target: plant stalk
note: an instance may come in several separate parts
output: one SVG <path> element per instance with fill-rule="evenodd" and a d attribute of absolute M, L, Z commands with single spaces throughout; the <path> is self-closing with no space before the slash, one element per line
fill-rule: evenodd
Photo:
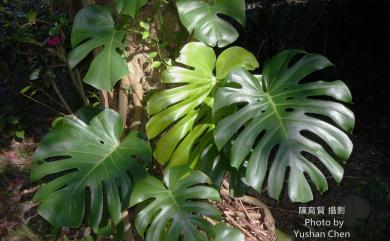
<path fill-rule="evenodd" d="M 53 88 L 55 91 L 57 95 L 67 111 L 70 113 L 68 114 L 73 114 L 73 112 L 69 105 L 61 93 L 58 87 L 54 81 L 52 79 L 51 81 Z"/>

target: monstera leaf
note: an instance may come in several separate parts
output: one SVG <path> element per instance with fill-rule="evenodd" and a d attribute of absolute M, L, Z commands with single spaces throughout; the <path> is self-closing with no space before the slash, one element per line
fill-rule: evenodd
<path fill-rule="evenodd" d="M 116 5 L 118 12 L 128 15 L 134 18 L 136 14 L 139 10 L 141 8 L 147 3 L 147 0 L 116 0 Z"/>
<path fill-rule="evenodd" d="M 234 228 L 228 226 L 222 223 L 215 225 L 214 229 L 216 234 L 214 241 L 228 241 L 226 240 L 233 241 L 245 241 L 245 239 L 242 233 L 238 230 Z"/>
<path fill-rule="evenodd" d="M 71 70 L 78 65 L 85 57 L 95 49 L 100 47 L 101 51 L 96 56 L 93 60 L 83 80 L 96 88 L 102 90 L 111 90 L 118 80 L 128 74 L 128 68 L 125 60 L 117 50 L 124 50 L 124 46 L 122 42 L 126 32 L 116 30 L 114 21 L 112 16 L 112 12 L 110 8 L 98 5 L 91 5 L 80 10 L 77 14 L 74 21 L 71 40 L 73 49 L 69 54 L 69 62 Z"/>
<path fill-rule="evenodd" d="M 154 156 L 162 165 L 170 161 L 170 165 L 181 165 L 187 163 L 190 159 L 190 152 L 194 146 L 199 146 L 192 154 L 200 155 L 202 148 L 206 147 L 212 140 L 213 137 L 211 132 L 214 127 L 211 110 L 213 103 L 213 99 L 211 94 L 215 86 L 219 81 L 224 79 L 231 70 L 237 67 L 241 67 L 252 70 L 258 67 L 258 63 L 253 55 L 249 52 L 239 47 L 233 47 L 226 50 L 216 59 L 213 49 L 202 43 L 197 42 L 193 42 L 184 46 L 177 61 L 186 67 L 173 66 L 168 68 L 162 75 L 161 83 L 172 84 L 181 84 L 181 85 L 152 95 L 148 102 L 147 107 L 148 113 L 151 117 L 146 127 L 148 137 L 151 139 L 162 133 L 162 137 L 158 140 Z M 213 73 L 216 66 L 216 77 Z M 192 160 L 197 159 L 194 156 Z"/>
<path fill-rule="evenodd" d="M 126 208 L 130 198 L 133 182 L 144 177 L 146 173 L 142 165 L 136 158 L 141 158 L 145 161 L 151 161 L 151 149 L 147 141 L 140 137 L 140 132 L 131 132 L 121 143 L 120 139 L 123 129 L 122 119 L 117 113 L 110 109 L 106 109 L 92 118 L 90 110 L 82 111 L 79 118 L 68 116 L 61 119 L 57 122 L 51 132 L 45 135 L 34 154 L 34 161 L 49 160 L 32 169 L 31 176 L 32 181 L 36 181 L 50 175 L 56 174 L 54 179 L 41 187 L 33 199 L 40 202 L 38 213 L 55 226 L 70 227 L 79 227 L 83 219 L 87 205 L 86 200 L 90 200 L 90 205 L 88 221 L 93 228 L 97 228 L 102 218 L 103 210 L 107 208 L 112 220 L 116 223 L 120 220 L 122 208 Z"/>
<path fill-rule="evenodd" d="M 221 151 L 218 150 L 214 143 L 203 149 L 196 169 L 201 171 L 208 175 L 212 182 L 214 187 L 219 190 L 224 180 L 226 175 L 228 174 L 229 178 L 228 177 L 229 182 L 230 196 L 235 197 L 239 197 L 244 195 L 246 187 L 245 183 L 241 180 L 245 175 L 245 167 L 241 166 L 239 170 L 234 168 L 229 165 L 229 160 L 228 153 L 230 149 L 230 145 L 225 146 L 225 148 Z"/>
<path fill-rule="evenodd" d="M 164 183 L 157 179 L 150 176 L 136 184 L 131 197 L 130 207 L 146 201 L 151 201 L 138 214 L 135 221 L 135 227 L 140 235 L 144 236 L 146 231 L 146 241 L 160 241 L 164 240 L 175 241 L 181 240 L 190 241 L 208 241 L 210 236 L 216 241 L 226 237 L 229 240 L 237 240 L 228 238 L 240 237 L 235 230 L 222 225 L 213 227 L 206 217 L 216 220 L 220 220 L 220 214 L 219 210 L 212 206 L 207 200 L 219 201 L 220 199 L 218 191 L 203 184 L 210 184 L 210 180 L 206 175 L 199 171 L 191 171 L 191 169 L 185 166 L 179 166 L 167 169 L 164 175 Z"/>
<path fill-rule="evenodd" d="M 217 45 L 219 47 L 223 47 L 235 41 L 239 35 L 235 28 L 229 23 L 218 16 L 218 14 L 224 14 L 234 19 L 244 26 L 245 24 L 245 0 L 212 0 L 208 1 L 202 0 L 179 0 L 176 2 L 180 19 L 182 23 L 190 33 L 193 33 L 195 38 L 213 47 Z"/>
<path fill-rule="evenodd" d="M 233 143 L 230 154 L 231 165 L 237 168 L 242 165 L 244 160 L 248 160 L 246 179 L 247 184 L 260 191 L 267 171 L 268 161 L 272 162 L 268 177 L 268 192 L 270 196 L 277 199 L 281 192 L 287 168 L 289 167 L 288 190 L 291 200 L 299 202 L 306 202 L 312 200 L 312 194 L 310 186 L 304 174 L 307 174 L 320 192 L 326 191 L 328 187 L 326 179 L 320 170 L 313 164 L 312 160 L 317 159 L 326 167 L 339 184 L 343 175 L 343 169 L 335 158 L 346 161 L 350 155 L 353 147 L 351 141 L 345 133 L 330 123 L 334 123 L 344 130 L 350 132 L 354 125 L 354 114 L 341 103 L 320 98 L 326 96 L 342 102 L 351 102 L 351 95 L 346 85 L 340 81 L 327 82 L 321 81 L 300 83 L 303 78 L 316 71 L 333 65 L 324 57 L 316 54 L 310 54 L 297 50 L 288 50 L 280 53 L 270 60 L 264 68 L 262 78 L 257 78 L 243 69 L 233 70 L 226 79 L 226 86 L 218 89 L 215 99 L 214 112 L 232 105 L 237 107 L 236 111 L 222 119 L 217 125 L 215 132 L 215 141 L 220 150 L 230 139 Z M 301 57 L 295 62 L 291 61 L 295 57 Z"/>

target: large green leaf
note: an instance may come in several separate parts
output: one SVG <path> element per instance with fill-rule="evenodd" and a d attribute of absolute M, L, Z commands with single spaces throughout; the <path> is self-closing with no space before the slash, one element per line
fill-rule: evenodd
<path fill-rule="evenodd" d="M 182 23 L 190 33 L 193 33 L 195 38 L 213 47 L 217 45 L 219 47 L 223 47 L 235 41 L 239 35 L 235 28 L 229 23 L 218 16 L 218 14 L 226 15 L 238 21 L 241 25 L 245 25 L 245 0 L 213 0 L 209 1 L 201 0 L 178 0 L 176 3 L 178 8 L 179 16 Z"/>
<path fill-rule="evenodd" d="M 233 47 L 226 50 L 216 59 L 213 49 L 200 42 L 193 42 L 184 46 L 177 61 L 186 67 L 173 66 L 168 68 L 162 75 L 161 83 L 172 84 L 176 84 L 174 88 L 161 91 L 153 95 L 149 100 L 147 106 L 148 113 L 151 117 L 146 126 L 147 134 L 150 139 L 154 138 L 160 134 L 163 134 L 158 141 L 154 155 L 159 162 L 164 164 L 170 161 L 170 165 L 179 165 L 186 164 L 190 159 L 190 153 L 194 146 L 198 146 L 195 152 L 192 152 L 193 157 L 191 161 L 194 161 L 200 154 L 203 148 L 207 146 L 212 140 L 212 134 L 211 132 L 214 127 L 211 110 L 213 103 L 213 99 L 211 94 L 216 84 L 225 77 L 230 70 L 237 67 L 243 67 L 249 70 L 252 70 L 258 67 L 258 63 L 253 55 L 249 52 L 239 47 Z M 217 75 L 213 75 L 215 67 Z"/>
<path fill-rule="evenodd" d="M 101 221 L 105 203 L 112 219 L 116 223 L 120 221 L 122 209 L 127 207 L 130 198 L 133 182 L 144 177 L 146 173 L 142 165 L 135 158 L 139 157 L 145 161 L 151 162 L 151 148 L 147 141 L 142 138 L 138 132 L 131 132 L 121 143 L 119 139 L 123 130 L 122 118 L 114 111 L 107 109 L 92 117 L 95 112 L 85 108 L 80 114 L 80 119 L 73 116 L 68 116 L 61 119 L 55 124 L 53 130 L 44 137 L 34 154 L 33 158 L 35 161 L 48 160 L 31 171 L 31 180 L 36 181 L 44 177 L 55 174 L 51 181 L 41 187 L 33 199 L 40 202 L 38 213 L 55 226 L 70 227 L 79 227 L 83 219 L 88 200 L 90 200 L 88 223 L 94 228 L 98 227 Z"/>
<path fill-rule="evenodd" d="M 83 80 L 87 83 L 101 90 L 111 90 L 118 80 L 128 74 L 128 68 L 125 60 L 118 51 L 124 49 L 122 42 L 125 35 L 125 31 L 119 31 L 115 29 L 115 23 L 112 16 L 112 10 L 108 7 L 97 5 L 91 5 L 80 10 L 77 14 L 74 21 L 71 40 L 73 49 L 69 54 L 69 62 L 71 70 L 75 67 L 95 49 L 101 46 L 101 50 L 96 56 L 92 62 Z"/>
<path fill-rule="evenodd" d="M 217 125 L 215 132 L 215 139 L 219 150 L 230 141 L 234 142 L 230 151 L 231 165 L 237 168 L 241 166 L 244 160 L 248 160 L 246 175 L 246 183 L 260 192 L 267 170 L 268 162 L 272 161 L 268 177 L 268 194 L 275 199 L 279 198 L 283 185 L 285 173 L 289 166 L 289 173 L 288 192 L 292 201 L 306 202 L 312 200 L 312 194 L 310 186 L 304 175 L 307 174 L 320 192 L 326 191 L 328 187 L 326 179 L 322 173 L 310 160 L 317 159 L 328 169 L 338 183 L 342 180 L 343 169 L 334 157 L 346 161 L 351 153 L 353 145 L 347 135 L 342 131 L 328 122 L 333 122 L 344 130 L 350 132 L 354 125 L 354 114 L 341 103 L 317 97 L 327 96 L 342 102 L 351 102 L 351 95 L 346 85 L 340 81 L 327 82 L 321 81 L 300 83 L 302 79 L 314 72 L 333 65 L 325 57 L 315 54 L 308 54 L 303 51 L 295 50 L 290 50 L 279 53 L 264 66 L 262 78 L 257 78 L 243 69 L 233 70 L 226 79 L 226 86 L 217 90 L 215 98 L 214 112 L 231 105 L 239 107 L 234 113 L 223 118 Z M 292 62 L 293 57 L 300 57 L 296 62 Z M 272 150 L 277 148 L 275 155 L 271 155 Z"/>
<path fill-rule="evenodd" d="M 118 12 L 119 12 L 123 14 L 128 15 L 134 18 L 136 14 L 139 10 L 141 8 L 147 3 L 147 0 L 116 0 L 116 5 Z"/>
<path fill-rule="evenodd" d="M 238 237 L 240 239 L 228 239 L 231 240 L 243 240 L 239 232 L 222 224 L 214 227 L 205 217 L 215 220 L 220 220 L 220 211 L 206 201 L 209 200 L 220 201 L 220 199 L 218 191 L 203 184 L 210 184 L 209 178 L 201 172 L 192 170 L 185 166 L 177 166 L 179 167 L 168 168 L 164 175 L 164 182 L 150 176 L 135 185 L 131 199 L 130 207 L 146 201 L 151 201 L 138 214 L 135 221 L 135 227 L 140 235 L 144 236 L 146 231 L 146 241 L 176 241 L 180 240 L 191 241 L 207 241 L 211 238 L 216 241 L 225 238 L 234 238 Z"/>

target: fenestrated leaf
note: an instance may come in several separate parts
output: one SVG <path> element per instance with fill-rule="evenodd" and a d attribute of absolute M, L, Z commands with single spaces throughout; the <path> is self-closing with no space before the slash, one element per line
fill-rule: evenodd
<path fill-rule="evenodd" d="M 176 2 L 180 19 L 182 23 L 190 33 L 193 33 L 195 38 L 213 47 L 217 45 L 219 47 L 223 47 L 235 41 L 239 35 L 235 28 L 229 23 L 218 16 L 218 14 L 226 15 L 234 19 L 244 26 L 245 24 L 245 0 L 215 0 L 211 1 L 197 0 L 179 0 Z"/>
<path fill-rule="evenodd" d="M 192 171 L 188 167 L 182 166 L 167 169 L 164 175 L 164 183 L 154 177 L 150 176 L 139 182 L 135 186 L 131 198 L 130 207 L 146 201 L 152 201 L 138 213 L 135 222 L 135 227 L 140 235 L 144 236 L 146 231 L 146 241 L 176 241 L 180 240 L 191 241 L 208 241 L 209 239 L 206 234 L 214 236 L 214 231 L 212 225 L 205 217 L 216 220 L 220 219 L 220 211 L 206 201 L 209 200 L 220 201 L 220 199 L 218 191 L 203 184 L 210 184 L 210 180 L 206 175 L 199 171 Z"/>
<path fill-rule="evenodd" d="M 102 90 L 111 90 L 118 80 L 128 74 L 128 68 L 125 60 L 118 51 L 124 49 L 122 42 L 125 35 L 125 31 L 119 31 L 115 29 L 115 23 L 112 16 L 112 12 L 110 8 L 98 5 L 91 5 L 80 10 L 76 15 L 73 27 L 71 40 L 73 49 L 69 54 L 69 64 L 71 69 L 78 65 L 86 56 L 99 46 L 101 50 L 93 60 L 83 80 L 96 88 Z"/>
<path fill-rule="evenodd" d="M 128 15 L 134 18 L 136 14 L 139 10 L 141 8 L 147 3 L 147 0 L 116 0 L 116 5 L 118 12 L 119 12 L 123 14 Z"/>
<path fill-rule="evenodd" d="M 127 208 L 134 181 L 142 178 L 147 174 L 142 165 L 136 158 L 138 157 L 145 161 L 151 162 L 151 149 L 147 141 L 142 138 L 139 132 L 131 132 L 121 143 L 119 139 L 123 130 L 122 118 L 114 111 L 109 109 L 102 111 L 92 118 L 91 115 L 94 111 L 87 109 L 87 113 L 80 112 L 84 122 L 73 116 L 67 116 L 58 120 L 51 132 L 44 136 L 33 156 L 34 161 L 48 160 L 31 171 L 31 180 L 36 181 L 49 175 L 56 174 L 55 178 L 41 187 L 33 199 L 40 202 L 38 213 L 55 226 L 70 227 L 79 227 L 84 217 L 86 206 L 86 199 L 91 199 L 88 223 L 94 228 L 98 227 L 102 217 L 103 209 L 107 208 L 114 223 L 120 222 L 122 208 Z M 90 198 L 86 197 L 89 192 Z"/>
<path fill-rule="evenodd" d="M 236 67 L 244 67 L 251 71 L 258 67 L 258 63 L 253 55 L 244 49 L 239 47 L 233 47 L 225 50 L 217 60 L 213 49 L 200 42 L 193 42 L 184 46 L 177 61 L 178 62 L 189 67 L 171 66 L 162 75 L 161 83 L 172 84 L 182 84 L 181 86 L 166 90 L 161 91 L 153 95 L 149 100 L 147 106 L 148 113 L 151 117 L 146 126 L 147 134 L 150 139 L 154 138 L 160 134 L 163 134 L 158 141 L 154 155 L 161 164 L 180 165 L 185 164 L 191 159 L 189 157 L 194 145 L 206 147 L 212 140 L 212 135 L 209 134 L 214 127 L 211 110 L 213 103 L 213 99 L 211 94 L 217 82 L 223 79 L 230 70 Z M 196 161 L 203 148 L 198 148 L 199 150 L 195 152 L 198 156 L 195 155 L 191 161 Z M 215 66 L 217 75 L 213 75 Z"/>
<path fill-rule="evenodd" d="M 323 81 L 300 83 L 300 81 L 315 71 L 332 65 L 325 57 L 315 54 L 308 54 L 303 51 L 295 50 L 290 50 L 279 53 L 264 66 L 262 78 L 257 78 L 243 69 L 233 70 L 226 79 L 226 86 L 219 89 L 216 93 L 214 108 L 214 113 L 224 107 L 233 105 L 238 107 L 234 113 L 223 118 L 217 125 L 215 132 L 216 145 L 221 149 L 228 142 L 233 140 L 230 156 L 232 166 L 238 168 L 248 156 L 249 161 L 246 173 L 246 182 L 260 192 L 267 170 L 268 162 L 272 161 L 268 177 L 268 192 L 271 197 L 278 199 L 281 192 L 286 171 L 289 166 L 289 175 L 288 190 L 291 200 L 299 202 L 306 202 L 312 200 L 312 192 L 304 174 L 308 175 L 320 192 L 326 191 L 328 187 L 326 179 L 320 170 L 307 158 L 306 153 L 316 158 L 327 168 L 338 183 L 342 180 L 343 168 L 332 156 L 334 155 L 342 161 L 346 161 L 351 153 L 353 145 L 346 134 L 321 117 L 326 117 L 344 130 L 350 132 L 354 125 L 354 114 L 343 105 L 334 101 L 312 98 L 316 97 L 327 96 L 339 101 L 351 103 L 351 95 L 346 85 L 340 81 L 327 82 Z M 302 55 L 297 62 L 291 64 L 291 59 L 299 54 Z M 270 154 L 273 148 L 277 148 L 274 158 L 270 160 Z M 330 154 L 326 149 L 326 145 L 331 149 Z M 304 132 L 310 132 L 309 137 Z M 239 87 L 230 86 L 239 84 Z"/>

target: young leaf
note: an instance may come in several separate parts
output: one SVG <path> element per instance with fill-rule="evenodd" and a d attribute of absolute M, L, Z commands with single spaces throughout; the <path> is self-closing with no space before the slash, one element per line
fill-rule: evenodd
<path fill-rule="evenodd" d="M 15 132 L 15 135 L 17 138 L 24 139 L 25 135 L 25 131 L 23 130 L 19 130 Z"/>
<path fill-rule="evenodd" d="M 162 165 L 170 161 L 170 165 L 182 165 L 188 163 L 190 154 L 193 146 L 200 145 L 205 147 L 212 142 L 212 136 L 211 132 L 214 127 L 211 110 L 214 101 L 211 94 L 217 82 L 223 79 L 225 73 L 229 72 L 232 68 L 240 66 L 252 70 L 258 67 L 258 63 L 253 55 L 244 49 L 239 47 L 233 47 L 225 50 L 217 60 L 213 49 L 200 42 L 193 42 L 184 46 L 177 61 L 178 62 L 189 67 L 170 66 L 162 75 L 162 82 L 168 84 L 182 84 L 181 86 L 166 90 L 161 91 L 153 95 L 149 100 L 147 106 L 148 113 L 151 117 L 146 126 L 147 134 L 150 139 L 154 138 L 164 132 L 164 133 L 158 141 L 154 155 Z M 217 76 L 213 75 L 215 67 L 217 67 Z M 202 150 L 199 147 L 197 153 L 199 157 Z M 239 54 L 239 59 L 234 55 Z M 230 61 L 234 64 L 226 64 Z"/>
<path fill-rule="evenodd" d="M 78 113 L 79 118 L 72 116 L 67 116 L 59 120 L 50 133 L 44 136 L 32 158 L 36 161 L 56 158 L 54 161 L 47 161 L 33 169 L 31 173 L 31 180 L 36 181 L 52 174 L 57 174 L 52 181 L 42 186 L 33 199 L 40 202 L 38 213 L 55 226 L 76 228 L 80 226 L 85 214 L 87 193 L 91 196 L 87 199 L 91 199 L 88 222 L 92 229 L 98 227 L 101 221 L 104 209 L 108 209 L 112 220 L 116 223 L 120 222 L 122 208 L 127 208 L 133 182 L 144 177 L 146 173 L 143 167 L 135 158 L 139 157 L 145 161 L 151 161 L 151 149 L 147 141 L 140 137 L 140 132 L 131 132 L 121 143 L 120 139 L 123 129 L 123 123 L 121 118 L 115 111 L 108 109 L 96 112 L 88 108 Z M 92 113 L 99 113 L 94 117 Z"/>
<path fill-rule="evenodd" d="M 69 64 L 72 69 L 76 66 L 91 52 L 96 48 L 101 47 L 101 51 L 95 57 L 90 66 L 86 75 L 83 80 L 87 83 L 100 90 L 111 90 L 118 80 L 128 74 L 128 68 L 125 60 L 118 51 L 124 49 L 122 42 L 126 32 L 116 30 L 114 21 L 112 15 L 111 9 L 107 7 L 98 5 L 91 5 L 80 10 L 75 17 L 71 40 L 73 49 L 69 54 Z"/>
<path fill-rule="evenodd" d="M 321 81 L 303 83 L 299 82 L 312 73 L 332 65 L 325 57 L 315 54 L 308 54 L 303 51 L 294 50 L 280 52 L 268 62 L 264 68 L 262 78 L 257 78 L 243 69 L 237 69 L 231 72 L 226 79 L 226 86 L 217 90 L 213 109 L 214 113 L 227 106 L 237 106 L 236 110 L 232 115 L 228 115 L 219 122 L 215 130 L 215 140 L 219 150 L 228 143 L 233 142 L 230 154 L 231 165 L 237 168 L 249 157 L 245 182 L 260 192 L 267 171 L 268 161 L 272 161 L 268 178 L 268 192 L 271 197 L 278 199 L 281 192 L 287 167 L 289 167 L 289 175 L 288 190 L 291 200 L 297 202 L 307 202 L 313 199 L 312 192 L 304 174 L 308 175 L 320 192 L 326 191 L 328 187 L 326 179 L 320 170 L 307 158 L 307 154 L 318 159 L 330 172 L 337 182 L 341 181 L 343 174 L 343 168 L 322 145 L 321 142 L 326 143 L 337 157 L 343 161 L 347 160 L 351 153 L 353 145 L 348 137 L 343 131 L 324 121 L 322 117 L 331 120 L 345 131 L 350 132 L 354 125 L 354 114 L 342 104 L 332 101 L 313 98 L 319 96 L 327 96 L 339 101 L 351 103 L 351 95 L 346 85 L 340 81 L 329 82 Z M 271 151 L 277 147 L 273 160 L 269 160 Z M 298 55 L 302 55 L 297 61 L 291 64 L 291 60 Z M 235 88 L 230 84 L 240 85 Z M 317 138 L 322 139 L 319 144 Z"/>
<path fill-rule="evenodd" d="M 21 90 L 20 91 L 21 94 L 24 94 L 28 92 L 33 86 L 31 85 L 29 85 L 25 87 Z"/>
<path fill-rule="evenodd" d="M 244 26 L 245 24 L 245 0 L 215 0 L 211 1 L 193 0 L 179 0 L 176 2 L 180 19 L 182 23 L 190 33 L 193 33 L 195 38 L 213 47 L 217 45 L 220 47 L 224 47 L 237 39 L 239 35 L 235 28 L 229 23 L 218 16 L 218 14 L 224 14 L 234 19 Z"/>
<path fill-rule="evenodd" d="M 150 25 L 148 23 L 141 21 L 140 23 L 140 27 L 147 31 L 151 30 L 150 29 Z"/>
<path fill-rule="evenodd" d="M 151 66 L 153 69 L 159 68 L 160 67 L 162 63 L 159 61 L 154 61 Z"/>
<path fill-rule="evenodd" d="M 149 58 L 154 59 L 158 54 L 158 52 L 151 52 L 148 54 Z"/>

